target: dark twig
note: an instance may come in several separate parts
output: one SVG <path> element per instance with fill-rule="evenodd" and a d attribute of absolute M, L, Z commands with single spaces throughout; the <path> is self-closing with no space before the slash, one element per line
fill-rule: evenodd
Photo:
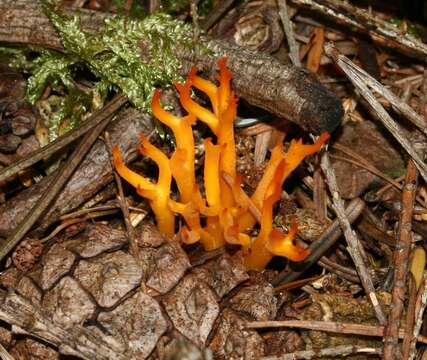
<path fill-rule="evenodd" d="M 382 352 L 381 348 L 376 348 L 363 346 L 347 345 L 342 345 L 334 347 L 312 350 L 298 351 L 288 354 L 281 355 L 275 356 L 271 356 L 261 357 L 260 360 L 292 360 L 305 359 L 303 360 L 317 359 L 323 357 L 340 357 L 347 356 L 353 354 L 380 355 Z"/>
<path fill-rule="evenodd" d="M 57 196 L 64 187 L 73 173 L 85 156 L 97 138 L 105 128 L 113 116 L 111 115 L 102 120 L 98 125 L 91 130 L 91 132 L 87 133 L 73 152 L 61 171 L 57 172 L 46 192 L 36 203 L 31 210 L 15 229 L 11 235 L 6 240 L 1 243 L 0 252 L 0 262 L 13 249 L 45 212 L 51 203 Z"/>
<path fill-rule="evenodd" d="M 359 230 L 360 231 L 367 234 L 370 237 L 376 240 L 381 243 L 385 244 L 390 247 L 394 248 L 396 244 L 395 238 L 389 235 L 384 231 L 365 219 L 363 219 L 357 226 Z"/>
<path fill-rule="evenodd" d="M 339 278 L 344 279 L 351 283 L 358 284 L 360 283 L 360 280 L 357 274 L 355 275 L 350 274 L 349 272 L 345 272 L 341 270 L 336 266 L 340 264 L 334 263 L 332 264 L 329 262 L 323 260 L 328 258 L 324 257 L 323 257 L 316 263 L 320 266 L 329 272 L 332 273 L 336 274 Z"/>
<path fill-rule="evenodd" d="M 343 201 L 339 194 L 335 173 L 332 167 L 327 153 L 323 153 L 321 161 L 321 167 L 325 175 L 330 192 L 332 196 L 333 208 L 336 214 L 348 245 L 348 250 L 353 260 L 360 278 L 362 285 L 372 304 L 378 320 L 380 324 L 384 324 L 386 320 L 385 315 L 376 295 L 372 279 L 366 266 L 364 260 L 363 248 L 356 234 L 352 228 L 350 222 L 345 213 Z"/>
<path fill-rule="evenodd" d="M 219 1 L 217 6 L 215 7 L 201 24 L 201 28 L 206 31 L 207 31 L 230 9 L 234 2 L 234 0 L 222 0 L 224 1 Z"/>
<path fill-rule="evenodd" d="M 404 186 L 402 192 L 402 210 L 400 214 L 398 233 L 398 241 L 394 253 L 393 264 L 395 269 L 394 278 L 394 283 L 392 293 L 392 304 L 388 319 L 388 323 L 386 327 L 384 342 L 384 360 L 392 360 L 401 356 L 398 346 L 398 331 L 400 324 L 400 320 L 404 305 L 404 301 L 406 293 L 406 279 L 408 271 L 409 256 L 411 247 L 412 238 L 411 229 L 412 219 L 415 197 L 417 186 L 417 170 L 412 160 L 409 160 L 407 167 L 407 172 Z"/>
<path fill-rule="evenodd" d="M 427 165 L 417 153 L 412 145 L 410 140 L 405 136 L 405 132 L 391 117 L 369 89 L 366 83 L 366 78 L 372 78 L 368 74 L 361 76 L 362 70 L 347 58 L 339 53 L 337 49 L 331 44 L 327 44 L 325 47 L 325 51 L 347 76 L 353 84 L 358 90 L 361 96 L 367 101 L 383 124 L 408 153 L 414 161 L 424 180 L 427 181 Z M 395 103 L 394 106 L 399 107 L 399 103 Z"/>
<path fill-rule="evenodd" d="M 388 182 L 401 191 L 402 187 L 399 182 L 388 176 L 378 169 L 372 164 L 367 160 L 355 152 L 351 149 L 339 143 L 335 143 L 331 146 L 335 149 L 355 159 L 354 161 L 345 159 L 341 159 L 349 162 L 358 166 L 363 166 L 364 169 L 370 172 Z M 332 155 L 329 156 L 332 157 Z"/>
<path fill-rule="evenodd" d="M 296 279 L 321 258 L 324 253 L 338 240 L 342 233 L 338 219 L 334 220 L 320 236 L 319 239 L 310 245 L 310 253 L 306 259 L 302 263 L 298 264 L 297 270 L 281 273 L 272 280 L 272 285 L 277 286 L 290 282 Z M 359 216 L 365 207 L 365 203 L 359 197 L 351 201 L 346 208 L 345 212 L 350 222 L 353 223 Z"/>
<path fill-rule="evenodd" d="M 138 261 L 141 259 L 135 231 L 130 219 L 129 208 L 125 198 L 122 184 L 121 179 L 116 170 L 114 170 L 114 166 L 111 159 L 111 164 L 113 171 L 114 177 L 117 187 L 118 191 L 118 195 L 117 199 L 119 203 L 123 216 L 125 224 L 129 242 L 129 247 L 131 255 Z M 112 145 L 109 133 L 106 131 L 104 134 L 105 141 L 111 157 L 112 155 Z"/>
<path fill-rule="evenodd" d="M 290 50 L 289 56 L 292 62 L 296 66 L 301 66 L 301 62 L 299 56 L 299 48 L 294 36 L 292 23 L 289 17 L 286 0 L 277 0 L 278 5 L 279 9 L 279 13 L 284 29 L 288 43 L 289 47 L 289 52 Z"/>
<path fill-rule="evenodd" d="M 348 280 L 355 283 L 359 283 L 360 281 L 358 276 L 357 271 L 351 268 L 341 265 L 325 256 L 321 256 L 323 257 L 319 260 L 319 265 L 320 265 L 326 268 L 330 269 L 331 272 L 338 271 L 345 276 L 351 280 Z"/>
<path fill-rule="evenodd" d="M 299 320 L 284 320 L 280 321 L 259 321 L 247 322 L 246 328 L 254 329 L 275 328 L 286 327 L 320 331 L 331 332 L 341 334 L 347 334 L 360 335 L 374 337 L 382 337 L 384 334 L 384 326 L 365 325 L 361 324 L 347 323 L 342 323 L 327 321 Z M 427 337 L 419 336 L 415 339 L 419 342 L 427 343 Z M 404 329 L 399 329 L 399 338 L 403 338 L 404 334 Z"/>
<path fill-rule="evenodd" d="M 39 161 L 48 158 L 52 155 L 77 139 L 96 126 L 106 118 L 115 112 L 128 100 L 124 95 L 118 95 L 101 109 L 94 114 L 80 125 L 68 133 L 58 138 L 53 142 L 38 150 L 30 154 L 26 157 L 1 170 L 0 171 L 0 182 L 5 180 L 15 175 L 19 172 L 25 169 Z"/>

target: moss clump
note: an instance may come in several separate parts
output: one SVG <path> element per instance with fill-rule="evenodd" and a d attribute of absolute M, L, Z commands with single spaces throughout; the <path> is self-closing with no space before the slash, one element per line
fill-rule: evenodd
<path fill-rule="evenodd" d="M 96 34 L 89 34 L 81 29 L 79 15 L 67 16 L 57 9 L 57 0 L 43 0 L 44 10 L 61 37 L 65 51 L 64 55 L 45 51 L 37 60 L 37 66 L 29 80 L 28 95 L 30 101 L 35 102 L 41 95 L 46 85 L 52 83 L 61 83 L 68 89 L 73 87 L 72 79 L 74 71 L 83 67 L 89 69 L 99 82 L 98 87 L 103 89 L 120 88 L 137 108 L 149 109 L 150 100 L 153 89 L 157 86 L 165 86 L 178 78 L 178 72 L 180 64 L 173 51 L 175 46 L 192 46 L 191 27 L 181 21 L 173 19 L 168 15 L 160 13 L 154 14 L 141 20 L 118 16 L 108 19 L 103 30 Z"/>

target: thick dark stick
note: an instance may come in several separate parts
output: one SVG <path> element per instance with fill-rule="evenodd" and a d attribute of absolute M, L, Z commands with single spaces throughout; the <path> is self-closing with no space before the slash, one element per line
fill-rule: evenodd
<path fill-rule="evenodd" d="M 384 341 L 384 349 L 383 360 L 391 360 L 399 358 L 400 349 L 398 349 L 398 333 L 401 317 L 403 310 L 406 291 L 406 279 L 408 271 L 409 256 L 412 240 L 412 218 L 417 185 L 417 181 L 418 173 L 415 165 L 413 161 L 409 160 L 407 168 L 407 172 L 404 186 L 402 192 L 402 210 L 400 214 L 398 233 L 399 238 L 394 253 L 394 260 L 393 258 L 395 272 L 394 277 L 394 281 L 392 293 L 392 306 L 388 317 L 388 321 L 385 332 Z"/>
<path fill-rule="evenodd" d="M 182 63 L 181 75 L 186 75 L 191 67 L 196 64 L 202 69 L 213 75 L 216 71 L 216 59 L 224 56 L 228 58 L 228 65 L 233 74 L 233 87 L 237 95 L 253 105 L 258 106 L 280 117 L 289 119 L 308 131 L 317 134 L 324 131 L 330 132 L 338 126 L 343 114 L 342 106 L 338 97 L 318 82 L 314 75 L 303 69 L 289 65 L 283 65 L 269 55 L 255 52 L 221 41 L 210 40 L 202 37 L 199 44 L 212 50 L 214 56 L 209 56 L 197 45 L 194 49 L 182 48 L 176 48 L 176 54 Z M 61 51 L 62 47 L 58 35 L 43 12 L 39 1 L 21 0 L 2 0 L 0 4 L 0 42 L 11 44 L 34 45 Z M 102 28 L 103 20 L 112 15 L 85 11 L 81 11 L 81 20 L 83 29 L 93 33 Z"/>

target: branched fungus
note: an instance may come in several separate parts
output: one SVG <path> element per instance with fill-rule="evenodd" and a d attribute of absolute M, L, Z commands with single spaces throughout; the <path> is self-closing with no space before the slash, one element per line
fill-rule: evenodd
<path fill-rule="evenodd" d="M 301 162 L 307 156 L 317 152 L 330 136 L 324 132 L 313 145 L 304 145 L 301 140 L 292 141 L 287 151 L 283 150 L 283 144 L 277 145 L 273 150 L 263 176 L 251 198 L 247 196 L 241 187 L 241 177 L 236 174 L 236 156 L 233 124 L 237 113 L 237 100 L 230 86 L 231 74 L 226 67 L 226 60 L 222 59 L 218 61 L 220 71 L 219 86 L 198 76 L 196 68 L 192 69 L 185 84 L 176 84 L 182 106 L 189 114 L 184 117 L 178 117 L 164 110 L 160 104 L 160 90 L 155 92 L 152 102 L 153 114 L 164 124 L 173 130 L 177 148 L 169 158 L 142 136 L 141 141 L 141 153 L 154 161 L 159 169 L 158 181 L 154 183 L 127 168 L 123 163 L 118 147 L 113 148 L 113 162 L 119 174 L 137 189 L 138 194 L 148 199 L 155 215 L 159 230 L 171 238 L 175 233 L 175 214 L 181 215 L 185 222 L 180 231 L 180 237 L 184 243 L 190 244 L 200 241 L 207 251 L 213 250 L 228 243 L 241 246 L 247 269 L 262 270 L 275 255 L 286 257 L 294 261 L 302 261 L 308 254 L 310 250 L 294 242 L 297 224 L 293 224 L 289 232 L 285 234 L 273 227 L 273 207 L 280 198 L 283 183 L 288 176 Z M 204 198 L 196 181 L 194 140 L 192 126 L 197 120 L 204 122 L 216 137 L 215 143 L 209 138 L 204 140 L 205 153 L 203 174 L 204 182 Z M 211 103 L 212 110 L 203 107 L 191 98 L 191 87 L 193 87 L 206 94 Z M 178 184 L 179 200 L 170 199 L 172 179 Z M 248 235 L 257 221 L 260 225 L 259 235 L 254 240 Z"/>

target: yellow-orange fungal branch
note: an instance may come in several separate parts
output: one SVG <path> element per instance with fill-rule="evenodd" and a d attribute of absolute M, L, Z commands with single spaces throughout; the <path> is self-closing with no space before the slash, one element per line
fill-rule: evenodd
<path fill-rule="evenodd" d="M 138 194 L 148 199 L 151 207 L 156 217 L 158 227 L 161 232 L 171 237 L 174 235 L 174 227 L 175 221 L 173 212 L 169 208 L 170 189 L 172 177 L 169 165 L 169 161 L 165 154 L 151 144 L 145 137 L 141 136 L 141 143 L 140 152 L 149 157 L 156 163 L 159 169 L 159 176 L 158 181 L 155 185 L 145 178 L 132 171 L 124 165 L 120 152 L 117 146 L 113 146 L 113 163 L 118 173 L 122 177 L 137 189 Z"/>
<path fill-rule="evenodd" d="M 218 116 L 219 109 L 218 106 L 218 88 L 215 84 L 210 81 L 197 76 L 197 68 L 193 67 L 188 77 L 187 83 L 193 85 L 197 89 L 205 93 L 209 98 L 211 102 L 212 108 L 215 115 Z"/>
<path fill-rule="evenodd" d="M 216 115 L 210 111 L 203 107 L 193 100 L 192 101 L 190 92 L 192 82 L 188 80 L 184 85 L 180 84 L 176 84 L 176 87 L 180 95 L 180 100 L 183 107 L 187 112 L 194 115 L 208 126 L 214 134 L 217 132 L 218 124 L 218 119 Z"/>
<path fill-rule="evenodd" d="M 267 189 L 273 178 L 279 164 L 283 160 L 285 160 L 287 165 L 285 170 L 280 179 L 281 186 L 291 172 L 295 170 L 304 159 L 306 157 L 319 151 L 322 146 L 326 143 L 330 136 L 327 132 L 322 133 L 314 144 L 303 144 L 301 140 L 292 140 L 287 152 L 283 152 L 283 144 L 276 145 L 272 152 L 271 157 L 264 171 L 264 173 L 251 199 L 257 208 L 261 210 L 263 205 Z M 247 214 L 239 220 L 239 225 L 241 230 L 253 227 L 256 222 L 255 218 L 251 214 Z"/>
<path fill-rule="evenodd" d="M 193 189 L 196 183 L 195 178 L 195 170 L 194 141 L 193 132 L 191 127 L 196 120 L 195 116 L 191 114 L 183 118 L 180 118 L 166 111 L 161 107 L 160 102 L 161 92 L 157 89 L 153 95 L 152 106 L 153 114 L 165 125 L 172 129 L 176 141 L 177 149 L 171 160 L 171 168 L 173 176 L 175 179 L 181 196 L 181 200 L 185 203 L 191 200 Z"/>
<path fill-rule="evenodd" d="M 218 85 L 197 75 L 197 69 L 193 68 L 184 84 L 176 84 L 182 106 L 189 114 L 184 117 L 178 117 L 164 110 L 160 103 L 160 90 L 154 93 L 152 104 L 153 113 L 160 121 L 171 129 L 175 137 L 176 149 L 170 159 L 145 138 L 141 136 L 141 153 L 154 161 L 159 169 L 158 180 L 155 184 L 124 166 L 118 147 L 114 147 L 113 152 L 114 165 L 121 176 L 137 189 L 138 193 L 148 199 L 155 215 L 159 230 L 171 237 L 174 235 L 174 214 L 179 214 L 185 221 L 180 230 L 180 237 L 184 243 L 190 244 L 200 241 L 207 251 L 213 250 L 226 244 L 240 245 L 245 258 L 246 269 L 262 270 L 275 255 L 283 256 L 295 261 L 303 260 L 308 254 L 309 250 L 295 243 L 296 223 L 286 235 L 273 227 L 273 206 L 279 199 L 284 180 L 301 162 L 307 156 L 317 152 L 330 136 L 325 132 L 313 145 L 305 145 L 300 141 L 292 141 L 287 151 L 283 152 L 283 145 L 279 144 L 274 148 L 262 178 L 254 194 L 249 198 L 241 187 L 242 179 L 236 172 L 236 148 L 234 136 L 234 123 L 237 113 L 237 99 L 231 89 L 231 73 L 226 66 L 226 59 L 220 59 L 218 63 L 219 67 Z M 216 137 L 216 143 L 209 138 L 204 140 L 205 157 L 203 174 L 204 197 L 196 184 L 194 140 L 192 126 L 197 119 L 205 123 Z M 211 102 L 211 110 L 202 106 L 191 98 L 191 87 L 193 87 L 206 94 Z M 176 181 L 179 193 L 179 200 L 170 199 L 172 178 Z M 256 222 L 260 222 L 260 231 L 256 239 L 252 240 L 248 232 L 252 229 Z"/>
<path fill-rule="evenodd" d="M 220 185 L 219 166 L 221 151 L 221 145 L 213 145 L 210 138 L 209 138 L 204 141 L 205 153 L 204 176 L 206 199 L 210 209 L 205 209 L 204 215 L 214 216 L 218 216 L 219 214 L 221 203 L 221 192 Z"/>
<path fill-rule="evenodd" d="M 226 111 L 229 107 L 229 102 L 233 97 L 231 90 L 230 83 L 232 76 L 231 72 L 227 69 L 226 64 L 226 58 L 221 58 L 218 63 L 220 70 L 220 74 L 219 78 L 220 84 L 219 89 L 219 97 L 218 101 L 219 107 L 219 113 Z"/>
<path fill-rule="evenodd" d="M 113 161 L 114 166 L 119 175 L 132 185 L 132 186 L 136 188 L 140 186 L 144 188 L 154 190 L 154 186 L 151 182 L 135 172 L 129 169 L 124 163 L 118 146 L 114 145 L 112 149 L 112 153 Z"/>

